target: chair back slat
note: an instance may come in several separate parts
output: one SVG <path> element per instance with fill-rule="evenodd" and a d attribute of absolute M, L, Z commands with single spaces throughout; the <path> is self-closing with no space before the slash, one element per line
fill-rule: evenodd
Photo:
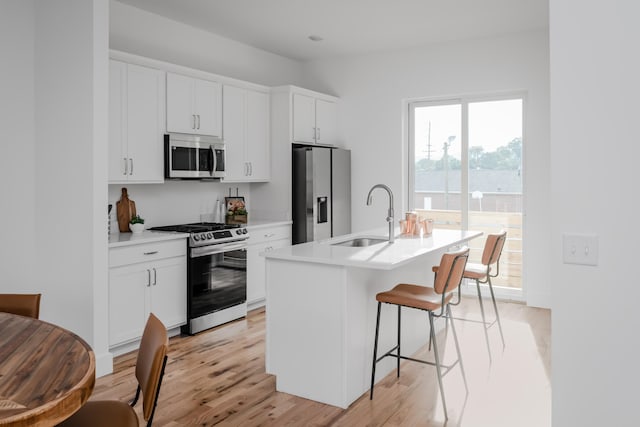
<path fill-rule="evenodd" d="M 0 312 L 10 313 L 37 319 L 39 318 L 39 313 L 41 294 L 0 294 Z"/>
<path fill-rule="evenodd" d="M 494 264 L 498 262 L 506 240 L 506 231 L 502 231 L 502 232 L 494 234 L 489 234 L 487 238 L 483 252 L 482 259 L 482 264 L 489 266 Z"/>
<path fill-rule="evenodd" d="M 454 252 L 448 252 L 443 255 L 434 280 L 434 289 L 436 293 L 441 294 L 445 292 L 450 292 L 454 290 L 460 285 L 468 257 L 469 252 L 469 248 L 465 246 L 459 250 Z"/>
<path fill-rule="evenodd" d="M 152 415 L 156 404 L 156 399 L 162 379 L 165 360 L 168 350 L 168 338 L 166 329 L 162 322 L 151 312 L 144 330 L 138 353 L 136 365 L 136 377 L 140 386 L 143 396 L 143 416 L 147 422 Z"/>

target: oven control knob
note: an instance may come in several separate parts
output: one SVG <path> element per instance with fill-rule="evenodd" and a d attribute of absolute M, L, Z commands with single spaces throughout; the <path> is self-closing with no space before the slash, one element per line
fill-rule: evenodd
<path fill-rule="evenodd" d="M 212 233 L 207 233 L 206 235 L 207 239 L 212 239 L 213 237 Z"/>
<path fill-rule="evenodd" d="M 247 229 L 246 228 L 242 230 L 242 234 L 247 234 Z"/>
<path fill-rule="evenodd" d="M 242 234 L 242 230 L 238 229 L 236 230 L 236 234 Z"/>
<path fill-rule="evenodd" d="M 193 238 L 195 241 L 199 241 L 200 239 L 201 238 L 197 235 L 194 235 Z"/>

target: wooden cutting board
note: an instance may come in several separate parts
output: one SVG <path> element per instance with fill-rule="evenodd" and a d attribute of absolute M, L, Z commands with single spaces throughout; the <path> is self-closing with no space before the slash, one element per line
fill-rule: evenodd
<path fill-rule="evenodd" d="M 117 218 L 120 232 L 129 232 L 129 223 L 132 217 L 136 215 L 136 211 L 135 202 L 129 199 L 128 195 L 127 188 L 123 187 L 122 190 L 121 198 L 116 204 Z"/>

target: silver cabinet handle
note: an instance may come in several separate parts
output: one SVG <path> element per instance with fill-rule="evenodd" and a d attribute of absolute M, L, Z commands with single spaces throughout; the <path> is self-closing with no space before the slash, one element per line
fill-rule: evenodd
<path fill-rule="evenodd" d="M 192 125 L 192 129 L 195 129 L 196 127 L 196 115 L 194 114 L 192 114 L 192 118 L 193 120 Z"/>
<path fill-rule="evenodd" d="M 265 239 L 266 238 L 270 238 L 276 235 L 274 234 L 276 233 L 267 233 L 269 234 L 264 234 Z"/>
<path fill-rule="evenodd" d="M 200 127 L 200 115 L 197 115 L 197 128 L 199 131 Z"/>
<path fill-rule="evenodd" d="M 133 169 L 134 171 L 133 164 L 133 159 L 131 158 L 129 158 L 130 166 L 129 175 L 133 175 Z"/>
<path fill-rule="evenodd" d="M 142 254 L 147 255 L 153 255 L 158 253 L 157 249 L 156 251 L 145 252 Z"/>
<path fill-rule="evenodd" d="M 316 128 L 317 130 L 317 138 L 315 139 L 319 140 L 321 139 L 320 132 L 320 128 Z"/>
<path fill-rule="evenodd" d="M 247 176 L 248 176 L 248 163 L 246 162 L 244 162 L 244 175 Z"/>
<path fill-rule="evenodd" d="M 150 287 L 151 285 L 151 271 L 148 269 L 147 268 L 148 278 L 147 287 Z"/>
<path fill-rule="evenodd" d="M 127 158 L 123 158 L 124 164 L 124 171 L 123 175 L 127 175 L 128 173 L 128 165 Z"/>
<path fill-rule="evenodd" d="M 154 286 L 156 286 L 157 282 L 157 273 L 156 268 L 152 268 L 154 273 L 153 287 Z"/>
<path fill-rule="evenodd" d="M 249 162 L 249 175 L 252 176 L 252 162 Z"/>

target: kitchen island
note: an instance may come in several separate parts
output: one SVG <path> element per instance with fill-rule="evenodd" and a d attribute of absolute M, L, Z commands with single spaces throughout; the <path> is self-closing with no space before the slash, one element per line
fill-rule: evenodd
<path fill-rule="evenodd" d="M 429 285 L 433 283 L 432 265 L 439 265 L 441 254 L 483 234 L 476 231 L 435 230 L 431 235 L 423 237 L 398 237 L 393 244 L 385 241 L 362 247 L 349 246 L 347 242 L 360 238 L 387 240 L 384 232 L 362 233 L 286 247 L 265 253 L 267 290 L 266 331 L 266 372 L 276 376 L 276 390 L 343 408 L 347 407 L 369 389 L 376 313 L 375 295 L 402 282 Z M 426 313 L 416 310 L 404 309 L 402 320 L 402 345 L 404 354 L 412 354 L 426 343 L 428 335 L 428 319 Z M 391 348 L 396 339 L 397 313 L 394 307 L 383 306 L 380 329 L 379 350 Z M 382 378 L 395 367 L 395 360 L 387 357 L 376 365 L 376 381 Z"/>

